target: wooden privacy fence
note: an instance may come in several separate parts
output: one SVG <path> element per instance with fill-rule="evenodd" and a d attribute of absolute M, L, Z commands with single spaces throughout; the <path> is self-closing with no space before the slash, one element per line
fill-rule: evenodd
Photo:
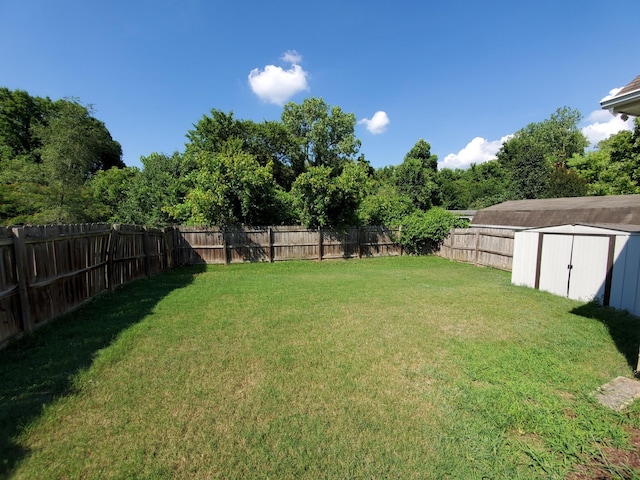
<path fill-rule="evenodd" d="M 470 227 L 465 229 L 452 229 L 449 235 L 445 240 L 436 255 L 455 261 L 469 263 L 479 266 L 487 266 L 508 271 L 512 271 L 514 234 L 519 229 L 509 228 Z"/>
<path fill-rule="evenodd" d="M 101 224 L 81 224 L 77 225 L 65 225 L 0 228 L 0 345 L 15 336 L 32 331 L 52 318 L 72 310 L 97 294 L 141 277 L 154 275 L 173 267 L 173 231 L 135 226 Z"/>
<path fill-rule="evenodd" d="M 297 226 L 274 226 L 272 227 L 248 227 L 223 230 L 219 228 L 181 227 L 176 228 L 175 254 L 177 263 L 182 264 L 252 262 L 270 262 L 297 259 L 312 259 L 321 260 L 328 259 L 401 255 L 401 248 L 393 238 L 400 231 L 383 227 L 371 227 L 349 228 L 344 231 L 325 229 L 309 229 Z"/>
<path fill-rule="evenodd" d="M 159 229 L 128 225 L 93 224 L 0 228 L 0 347 L 11 338 L 31 331 L 55 317 L 72 310 L 99 293 L 110 290 L 133 280 L 158 274 L 179 265 L 257 261 L 269 262 L 293 259 L 322 259 L 401 255 L 401 247 L 394 242 L 395 231 L 380 227 L 351 228 L 342 232 L 322 229 L 311 230 L 301 227 L 252 227 L 228 229 L 183 227 Z"/>

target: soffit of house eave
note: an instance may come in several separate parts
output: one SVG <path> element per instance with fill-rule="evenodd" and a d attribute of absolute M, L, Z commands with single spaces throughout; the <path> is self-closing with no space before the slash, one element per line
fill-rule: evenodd
<path fill-rule="evenodd" d="M 613 97 L 605 97 L 600 103 L 602 108 L 612 110 L 616 113 L 626 113 L 632 115 L 637 115 L 640 111 L 640 74 L 634 80 L 624 87 Z"/>

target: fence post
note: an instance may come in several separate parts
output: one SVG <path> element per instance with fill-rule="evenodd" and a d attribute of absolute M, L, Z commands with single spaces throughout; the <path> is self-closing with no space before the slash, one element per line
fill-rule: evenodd
<path fill-rule="evenodd" d="M 478 258 L 479 254 L 479 245 L 480 237 L 480 233 L 477 229 L 475 236 L 475 257 L 474 262 L 475 266 L 478 266 L 479 262 Z"/>
<path fill-rule="evenodd" d="M 320 262 L 323 258 L 323 242 L 322 229 L 319 225 L 318 230 L 318 259 Z"/>
<path fill-rule="evenodd" d="M 31 311 L 28 296 L 28 284 L 29 280 L 28 275 L 28 262 L 25 239 L 24 227 L 16 227 L 12 229 L 14 237 L 14 249 L 16 261 L 16 269 L 22 317 L 23 331 L 27 334 L 33 333 L 33 325 Z"/>
<path fill-rule="evenodd" d="M 403 254 L 403 247 L 401 241 L 402 229 L 402 225 L 400 225 L 398 229 L 398 243 L 400 247 L 400 256 L 404 255 Z"/>
<path fill-rule="evenodd" d="M 269 258 L 269 262 L 272 263 L 274 262 L 274 253 L 273 236 L 272 227 L 268 227 L 268 240 Z"/>
<path fill-rule="evenodd" d="M 109 242 L 108 261 L 108 287 L 111 292 L 115 289 L 116 267 L 116 261 L 115 257 L 117 249 L 117 238 L 118 234 L 119 226 L 118 224 L 112 224 L 110 238 Z"/>
<path fill-rule="evenodd" d="M 221 229 L 223 249 L 223 253 L 224 263 L 225 265 L 229 264 L 229 260 L 227 243 L 227 239 L 226 234 L 227 234 L 226 229 Z"/>
<path fill-rule="evenodd" d="M 163 261 L 162 264 L 162 271 L 164 272 L 168 271 L 168 255 L 167 236 L 167 232 L 168 228 L 166 227 L 161 228 L 162 234 L 162 241 L 160 245 L 162 250 L 163 251 L 159 252 L 162 256 Z"/>
<path fill-rule="evenodd" d="M 146 277 L 151 277 L 150 258 L 150 241 L 148 229 L 145 225 L 143 228 L 143 242 L 144 264 L 144 268 Z"/>

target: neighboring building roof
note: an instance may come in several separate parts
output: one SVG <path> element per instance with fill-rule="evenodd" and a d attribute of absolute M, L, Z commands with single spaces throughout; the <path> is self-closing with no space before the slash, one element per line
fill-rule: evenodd
<path fill-rule="evenodd" d="M 473 219 L 472 226 L 542 227 L 569 224 L 611 224 L 640 225 L 640 195 L 620 195 L 618 196 L 579 197 L 509 201 L 480 210 L 476 214 Z"/>
<path fill-rule="evenodd" d="M 449 210 L 447 211 L 455 215 L 459 218 L 467 219 L 468 220 L 472 221 L 474 216 L 476 212 L 476 210 Z"/>
<path fill-rule="evenodd" d="M 614 114 L 619 114 L 635 116 L 640 116 L 640 74 L 634 80 L 624 87 L 614 96 L 602 99 L 600 103 L 602 108 L 610 110 Z"/>

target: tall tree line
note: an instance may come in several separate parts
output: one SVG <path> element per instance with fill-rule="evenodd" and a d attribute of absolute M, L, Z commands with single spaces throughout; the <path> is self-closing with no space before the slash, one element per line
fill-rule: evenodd
<path fill-rule="evenodd" d="M 104 123 L 94 117 L 92 108 L 71 99 L 52 100 L 48 98 L 33 97 L 24 91 L 0 88 L 0 218 L 5 223 L 29 223 L 70 222 L 88 219 L 95 215 L 87 201 L 90 192 L 89 182 L 99 171 L 111 168 L 124 168 L 121 145 L 112 138 Z"/>
<path fill-rule="evenodd" d="M 634 131 L 621 132 L 602 142 L 596 150 L 586 151 L 587 141 L 578 128 L 580 113 L 564 106 L 547 119 L 522 128 L 503 144 L 496 159 L 464 169 L 438 169 L 438 160 L 427 141 L 419 139 L 398 164 L 374 170 L 359 151 L 361 144 L 355 135 L 356 116 L 315 97 L 285 105 L 279 121 L 254 122 L 214 109 L 200 118 L 187 133 L 184 152 L 152 153 L 141 158 L 142 168 L 126 167 L 122 162 L 122 149 L 90 107 L 72 99 L 53 100 L 0 88 L 0 224 L 110 221 L 158 226 L 177 224 L 217 225 L 250 224 L 301 224 L 309 227 L 378 224 L 418 224 L 453 221 L 436 210 L 480 208 L 511 199 L 640 193 L 640 123 L 636 120 Z"/>

